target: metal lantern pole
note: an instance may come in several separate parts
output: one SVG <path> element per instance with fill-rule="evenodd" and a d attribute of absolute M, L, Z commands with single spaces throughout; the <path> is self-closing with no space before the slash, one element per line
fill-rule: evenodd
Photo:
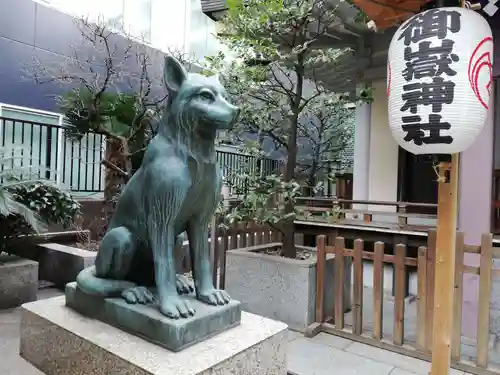
<path fill-rule="evenodd" d="M 455 263 L 455 249 L 457 218 L 458 186 L 459 154 L 453 154 L 451 162 L 441 162 L 439 166 L 438 195 L 436 252 L 434 305 L 433 320 L 433 339 L 432 354 L 431 375 L 447 375 L 450 369 L 451 345 L 453 321 L 453 307 Z"/>

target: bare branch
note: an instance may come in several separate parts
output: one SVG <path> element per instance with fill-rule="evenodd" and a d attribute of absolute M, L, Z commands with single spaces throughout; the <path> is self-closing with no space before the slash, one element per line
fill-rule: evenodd
<path fill-rule="evenodd" d="M 127 179 L 129 178 L 129 173 L 126 172 L 114 164 L 109 161 L 104 159 L 104 160 L 101 161 L 101 164 L 107 167 L 116 172 L 124 178 Z"/>

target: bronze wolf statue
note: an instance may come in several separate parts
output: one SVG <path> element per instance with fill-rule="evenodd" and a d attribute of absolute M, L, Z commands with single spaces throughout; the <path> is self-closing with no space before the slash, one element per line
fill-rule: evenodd
<path fill-rule="evenodd" d="M 208 77 L 198 74 L 188 74 L 179 62 L 172 57 L 165 57 L 164 81 L 169 93 L 168 103 L 159 126 L 158 133 L 147 147 L 141 166 L 123 189 L 107 232 L 101 241 L 95 265 L 81 271 L 77 278 L 77 287 L 85 293 L 107 297 L 121 296 L 130 303 L 147 303 L 157 301 L 162 314 L 171 318 L 187 317 L 195 313 L 188 300 L 180 298 L 177 286 L 179 282 L 175 267 L 176 238 L 183 232 L 187 231 L 194 283 L 197 299 L 211 305 L 227 304 L 230 298 L 225 291 L 216 289 L 212 281 L 208 239 L 208 226 L 220 200 L 221 188 L 221 172 L 216 159 L 215 140 L 217 130 L 228 129 L 236 120 L 240 110 L 228 102 L 226 91 L 215 76 Z M 156 296 L 150 291 L 156 286 Z"/>

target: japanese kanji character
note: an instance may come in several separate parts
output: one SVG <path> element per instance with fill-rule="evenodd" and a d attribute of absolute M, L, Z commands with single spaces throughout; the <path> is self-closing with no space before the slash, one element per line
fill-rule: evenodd
<path fill-rule="evenodd" d="M 432 112 L 441 112 L 443 104 L 449 104 L 453 103 L 454 97 L 454 91 L 455 83 L 451 81 L 446 81 L 441 77 L 434 77 L 432 82 L 425 82 L 411 83 L 403 86 L 404 93 L 402 95 L 402 100 L 405 102 L 400 111 L 405 111 L 409 109 L 411 113 L 416 114 L 419 105 L 432 105 Z"/>
<path fill-rule="evenodd" d="M 435 8 L 419 14 L 410 19 L 402 27 L 402 32 L 398 38 L 398 40 L 404 39 L 404 44 L 408 46 L 412 43 L 417 43 L 428 38 L 436 37 L 441 40 L 447 37 L 448 31 L 455 33 L 459 31 L 461 27 L 461 14 L 454 10 L 450 10 L 439 8 Z"/>
<path fill-rule="evenodd" d="M 431 42 L 427 41 L 418 44 L 418 50 L 413 52 L 411 47 L 406 47 L 404 53 L 405 60 L 407 61 L 406 65 L 406 69 L 403 70 L 403 76 L 406 81 L 410 81 L 413 79 L 419 79 L 425 77 L 432 77 L 444 75 L 453 76 L 458 73 L 449 66 L 454 62 L 458 62 L 459 58 L 457 55 L 452 53 L 455 41 L 448 39 L 444 39 L 441 46 L 431 47 Z"/>
<path fill-rule="evenodd" d="M 444 136 L 439 133 L 443 130 L 449 130 L 451 127 L 450 123 L 446 122 L 441 122 L 442 116 L 437 114 L 430 114 L 428 123 L 421 123 L 421 117 L 417 115 L 411 116 L 407 116 L 402 118 L 403 123 L 402 128 L 407 134 L 403 139 L 407 142 L 414 142 L 414 144 L 420 146 L 423 144 L 451 144 L 453 141 L 453 137 L 448 135 Z"/>

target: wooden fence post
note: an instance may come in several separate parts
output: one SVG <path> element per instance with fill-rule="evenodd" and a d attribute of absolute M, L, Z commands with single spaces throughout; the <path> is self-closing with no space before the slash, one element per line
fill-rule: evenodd
<path fill-rule="evenodd" d="M 381 341 L 383 334 L 383 301 L 384 269 L 383 265 L 384 251 L 384 242 L 375 242 L 374 248 L 373 277 L 373 338 Z"/>
<path fill-rule="evenodd" d="M 477 345 L 477 352 L 476 365 L 483 368 L 487 368 L 488 362 L 489 324 L 490 318 L 490 295 L 492 284 L 492 267 L 493 263 L 492 250 L 492 233 L 487 234 L 483 234 L 481 240 L 480 268 L 479 289 L 478 314 Z"/>
<path fill-rule="evenodd" d="M 395 251 L 395 283 L 394 320 L 394 333 L 393 342 L 397 345 L 403 345 L 404 337 L 404 311 L 405 307 L 406 273 L 405 261 L 406 251 L 406 246 L 402 244 L 397 244 Z"/>
<path fill-rule="evenodd" d="M 317 323 L 324 323 L 324 290 L 325 274 L 326 252 L 326 235 L 318 235 L 316 239 L 317 249 L 316 279 L 316 319 L 315 319 Z"/>
<path fill-rule="evenodd" d="M 435 271 L 436 253 L 436 231 L 434 230 L 428 231 L 427 258 L 426 262 L 427 266 L 427 286 L 426 299 L 427 299 L 426 306 L 427 311 L 426 313 L 427 323 L 426 342 L 427 340 L 426 346 L 427 350 L 432 351 L 433 331 L 433 322 L 434 300 Z"/>
<path fill-rule="evenodd" d="M 344 328 L 344 265 L 344 255 L 345 241 L 343 237 L 337 237 L 335 241 L 335 304 L 334 302 L 335 310 L 335 327 L 340 330 Z"/>
<path fill-rule="evenodd" d="M 358 239 L 354 241 L 354 254 L 353 258 L 354 268 L 353 301 L 352 305 L 353 317 L 353 333 L 357 335 L 361 335 L 363 331 L 363 287 L 364 289 L 363 280 L 363 259 L 364 243 L 362 239 Z"/>
<path fill-rule="evenodd" d="M 418 286 L 417 309 L 417 339 L 416 341 L 418 349 L 425 350 L 427 343 L 426 337 L 427 333 L 427 306 L 426 308 L 427 300 L 427 248 L 423 246 L 418 248 L 417 282 Z"/>
<path fill-rule="evenodd" d="M 460 361 L 461 345 L 462 310 L 463 296 L 464 251 L 464 233 L 458 232 L 456 239 L 455 262 L 455 280 L 454 303 L 453 331 L 452 335 L 451 354 L 451 358 L 456 361 Z"/>

